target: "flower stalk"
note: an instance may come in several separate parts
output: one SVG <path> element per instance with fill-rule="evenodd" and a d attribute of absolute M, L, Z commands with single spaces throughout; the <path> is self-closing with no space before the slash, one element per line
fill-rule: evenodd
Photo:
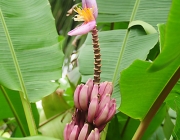
<path fill-rule="evenodd" d="M 93 81 L 94 83 L 99 85 L 100 83 L 101 66 L 101 57 L 99 44 L 98 31 L 96 27 L 98 26 L 95 26 L 92 31 L 93 48 L 94 52 L 94 79 Z"/>

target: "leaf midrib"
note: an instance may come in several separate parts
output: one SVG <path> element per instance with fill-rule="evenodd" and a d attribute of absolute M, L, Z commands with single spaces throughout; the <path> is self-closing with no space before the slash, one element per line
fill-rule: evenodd
<path fill-rule="evenodd" d="M 124 40 L 123 41 L 122 45 L 118 59 L 117 64 L 115 68 L 115 71 L 112 79 L 112 83 L 116 83 L 115 82 L 117 78 L 116 78 L 119 74 L 119 70 L 118 72 L 120 65 L 122 59 L 126 44 L 127 44 L 127 42 L 129 34 L 129 30 L 127 29 Z M 133 10 L 131 16 L 129 23 L 131 23 L 131 20 L 132 22 L 136 14 L 140 1 L 141 0 L 136 0 Z"/>
<path fill-rule="evenodd" d="M 23 93 L 25 98 L 28 99 L 27 94 L 27 93 L 24 82 L 23 78 L 19 65 L 16 55 L 15 51 L 13 47 L 13 43 L 12 43 L 10 35 L 7 27 L 6 24 L 3 14 L 1 8 L 0 10 L 0 19 L 2 23 L 2 27 L 3 26 L 6 37 L 8 44 L 11 54 L 13 61 L 18 77 L 20 83 L 21 89 Z"/>

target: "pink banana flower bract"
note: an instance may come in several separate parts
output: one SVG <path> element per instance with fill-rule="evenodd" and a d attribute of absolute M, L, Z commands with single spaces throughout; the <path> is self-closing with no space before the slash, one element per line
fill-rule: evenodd
<path fill-rule="evenodd" d="M 86 34 L 93 29 L 96 25 L 96 20 L 98 13 L 97 5 L 96 0 L 82 0 L 82 9 L 81 7 L 77 7 L 73 10 L 78 14 L 76 16 L 75 14 L 74 20 L 77 21 L 81 21 L 85 22 L 83 24 L 68 32 L 68 35 L 72 36 L 77 35 L 81 35 Z"/>

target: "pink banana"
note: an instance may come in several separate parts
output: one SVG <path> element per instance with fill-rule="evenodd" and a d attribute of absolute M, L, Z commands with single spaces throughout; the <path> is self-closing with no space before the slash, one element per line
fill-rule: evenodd
<path fill-rule="evenodd" d="M 85 111 L 88 109 L 88 86 L 86 85 L 84 85 L 81 90 L 79 96 L 79 103 L 82 110 Z"/>
<path fill-rule="evenodd" d="M 116 104 L 112 104 L 112 106 L 110 107 L 108 115 L 106 119 L 106 123 L 111 120 L 114 115 L 116 112 Z"/>
<path fill-rule="evenodd" d="M 93 89 L 91 93 L 90 102 L 94 97 L 98 97 L 98 85 L 96 83 L 93 87 Z"/>
<path fill-rule="evenodd" d="M 69 137 L 72 131 L 74 126 L 74 122 L 71 121 L 69 124 L 66 124 L 63 135 L 64 135 L 64 140 L 69 140 Z"/>
<path fill-rule="evenodd" d="M 109 104 L 108 102 L 97 116 L 94 121 L 95 126 L 99 126 L 103 124 L 104 124 L 108 114 L 109 110 Z"/>
<path fill-rule="evenodd" d="M 89 123 L 93 122 L 94 119 L 98 108 L 98 99 L 99 98 L 95 97 L 91 100 L 88 111 L 88 122 L 91 122 Z"/>
<path fill-rule="evenodd" d="M 106 104 L 110 102 L 110 94 L 106 94 L 108 95 L 104 96 L 103 100 L 100 101 L 97 113 L 100 112 L 105 105 Z"/>
<path fill-rule="evenodd" d="M 88 89 L 88 98 L 89 96 L 90 98 L 91 94 L 93 87 L 94 83 L 93 85 L 93 80 L 92 79 L 88 79 L 88 82 L 87 80 L 86 84 L 89 88 Z"/>
<path fill-rule="evenodd" d="M 82 83 L 81 85 L 78 85 L 74 93 L 74 101 L 75 107 L 79 109 L 80 111 L 81 109 L 79 103 L 79 94 L 81 90 L 82 86 L 83 87 Z"/>
<path fill-rule="evenodd" d="M 88 125 L 89 124 L 85 123 L 80 132 L 78 138 L 78 140 L 85 140 L 87 136 L 88 129 Z"/>
<path fill-rule="evenodd" d="M 95 139 L 93 140 L 99 140 L 100 138 L 100 134 L 98 129 L 96 128 L 94 129 L 95 133 Z"/>
<path fill-rule="evenodd" d="M 101 101 L 104 97 L 104 95 L 105 97 L 107 93 L 108 94 L 112 95 L 113 89 L 113 87 L 112 82 L 108 82 L 104 91 L 103 94 L 100 95 L 100 99 Z"/>
<path fill-rule="evenodd" d="M 94 130 L 92 130 L 87 139 L 88 140 L 95 140 L 95 134 Z"/>
<path fill-rule="evenodd" d="M 99 92 L 100 96 L 104 93 L 106 86 L 108 82 L 107 81 L 105 82 L 100 83 Z"/>
<path fill-rule="evenodd" d="M 63 134 L 64 138 L 64 140 L 69 140 L 69 133 L 68 135 L 69 124 L 66 124 Z"/>
<path fill-rule="evenodd" d="M 75 125 L 69 137 L 69 140 L 76 140 L 78 135 L 78 125 Z"/>

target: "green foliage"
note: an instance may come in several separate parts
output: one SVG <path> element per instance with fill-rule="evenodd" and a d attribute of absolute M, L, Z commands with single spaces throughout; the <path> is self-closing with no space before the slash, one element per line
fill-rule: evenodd
<path fill-rule="evenodd" d="M 92 38 L 91 34 L 75 37 L 68 37 L 66 33 L 80 23 L 73 21 L 71 15 L 67 17 L 66 14 L 71 7 L 81 1 L 64 0 L 23 0 L 9 0 L 7 1 L 0 1 L 0 140 L 63 140 L 63 133 L 65 125 L 72 120 L 74 109 L 73 93 L 77 85 L 82 82 L 86 82 L 88 78 L 93 78 L 94 56 L 92 45 Z M 145 140 L 180 139 L 180 67 L 180 43 L 179 39 L 180 29 L 180 10 L 179 12 L 180 2 L 177 0 L 138 0 L 134 1 L 130 0 L 97 0 L 99 15 L 98 13 L 97 24 L 99 40 L 101 51 L 102 64 L 101 71 L 101 81 L 112 81 L 114 88 L 112 97 L 116 99 L 117 107 L 117 113 L 101 134 L 101 140 L 120 140 L 140 139 Z M 37 108 L 35 103 L 40 100 L 42 101 L 42 108 Z M 70 58 L 73 51 L 77 57 Z M 63 73 L 68 69 L 66 74 Z"/>

